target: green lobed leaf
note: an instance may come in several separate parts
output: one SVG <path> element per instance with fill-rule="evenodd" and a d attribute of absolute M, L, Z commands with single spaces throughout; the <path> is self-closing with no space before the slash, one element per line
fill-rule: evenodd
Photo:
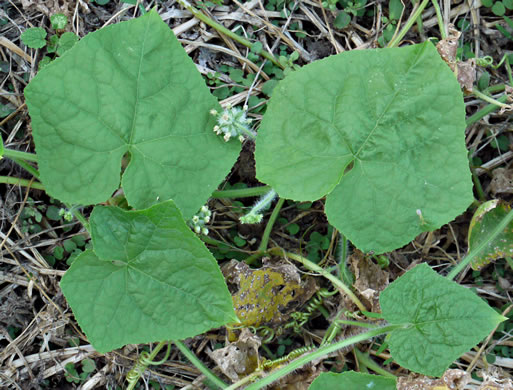
<path fill-rule="evenodd" d="M 50 19 L 52 27 L 55 30 L 61 30 L 65 28 L 68 22 L 66 14 L 58 13 L 51 16 Z"/>
<path fill-rule="evenodd" d="M 30 48 L 36 49 L 40 49 L 46 45 L 46 40 L 47 32 L 43 28 L 39 27 L 34 27 L 28 29 L 22 33 L 20 38 L 24 44 Z"/>
<path fill-rule="evenodd" d="M 281 197 L 297 200 L 315 200 L 327 195 L 326 211 L 329 221 L 363 251 L 387 252 L 404 245 L 421 232 L 435 229 L 450 221 L 466 209 L 473 199 L 471 178 L 464 139 L 465 110 L 459 85 L 449 67 L 444 63 L 431 43 L 427 43 L 399 48 L 351 51 L 317 61 L 292 73 L 275 88 L 257 136 L 255 156 L 258 179 L 272 186 Z"/>
<path fill-rule="evenodd" d="M 63 56 L 41 70 L 24 91 L 31 118 L 41 177 L 48 193 L 62 201 L 77 204 L 95 204 L 105 201 L 119 188 L 123 157 L 129 162 L 123 174 L 122 183 L 128 202 L 136 208 L 142 208 L 173 198 L 187 219 L 201 207 L 235 162 L 241 145 L 236 140 L 226 143 L 212 132 L 215 120 L 208 112 L 213 108 L 219 109 L 217 101 L 210 93 L 195 66 L 169 28 L 154 10 L 139 18 L 107 27 L 86 36 Z"/>
<path fill-rule="evenodd" d="M 323 372 L 313 381 L 308 390 L 360 390 L 364 389 L 375 390 L 396 390 L 396 380 L 393 378 L 388 378 L 381 376 L 362 373 L 351 371 L 340 373 L 329 373 Z"/>
<path fill-rule="evenodd" d="M 91 232 L 94 251 L 87 250 L 78 256 L 61 281 L 61 288 L 79 324 L 96 350 L 103 353 L 125 345 L 191 337 L 227 323 L 239 322 L 232 306 L 232 299 L 216 261 L 195 234 L 188 228 L 173 201 L 168 201 L 141 211 L 125 211 L 115 207 L 96 206 L 90 218 Z"/>
<path fill-rule="evenodd" d="M 392 356 L 397 363 L 409 370 L 431 376 L 441 376 L 450 364 L 486 337 L 498 324 L 506 319 L 490 307 L 480 298 L 468 289 L 437 274 L 427 264 L 423 263 L 410 270 L 390 284 L 380 295 L 380 304 L 384 318 L 391 324 L 404 324 L 405 328 L 396 329 L 390 334 L 389 345 Z"/>
<path fill-rule="evenodd" d="M 497 199 L 486 202 L 479 206 L 474 214 L 470 223 L 468 234 L 469 252 L 474 250 L 485 240 L 487 240 L 491 233 L 509 212 L 512 208 L 507 204 Z M 489 242 L 486 248 L 477 256 L 473 258 L 470 264 L 473 270 L 480 270 L 486 265 L 500 258 L 513 256 L 513 224 L 511 224 L 493 240 Z"/>
<path fill-rule="evenodd" d="M 59 56 L 61 56 L 66 52 L 72 48 L 78 41 L 79 37 L 73 33 L 69 32 L 66 32 L 59 38 L 57 50 L 56 51 Z"/>

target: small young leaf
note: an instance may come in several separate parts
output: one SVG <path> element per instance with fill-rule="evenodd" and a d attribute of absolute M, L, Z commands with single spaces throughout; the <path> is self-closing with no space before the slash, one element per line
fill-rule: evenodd
<path fill-rule="evenodd" d="M 437 274 L 426 264 L 424 263 L 415 267 L 393 282 L 381 293 L 380 303 L 384 319 L 392 324 L 403 324 L 404 327 L 391 332 L 389 342 L 391 354 L 396 362 L 409 370 L 431 376 L 441 376 L 450 364 L 488 335 L 498 324 L 506 319 L 490 307 L 480 298 L 468 289 Z"/>
<path fill-rule="evenodd" d="M 257 136 L 255 155 L 257 178 L 273 187 L 281 197 L 297 200 L 316 200 L 327 195 L 325 211 L 329 221 L 361 250 L 382 253 L 401 247 L 423 231 L 433 230 L 450 221 L 465 210 L 473 200 L 472 185 L 465 144 L 465 108 L 460 87 L 454 75 L 430 42 L 399 48 L 349 51 L 317 61 L 288 75 L 274 90 Z"/>
<path fill-rule="evenodd" d="M 180 212 L 171 200 L 144 210 L 136 211 L 124 211 L 115 207 L 96 207 L 93 211 L 90 221 L 94 251 L 88 250 L 79 255 L 61 281 L 61 288 L 79 323 L 93 345 L 99 352 L 106 352 L 125 345 L 191 337 L 227 323 L 239 322 L 232 306 L 232 300 L 216 261 L 202 243 L 184 222 Z"/>
<path fill-rule="evenodd" d="M 479 206 L 471 220 L 468 233 L 469 250 L 471 251 L 480 245 L 483 240 L 486 240 L 491 233 L 511 209 L 509 205 L 497 199 L 486 202 Z M 513 224 L 510 224 L 507 228 L 488 244 L 485 250 L 471 261 L 471 267 L 475 270 L 480 270 L 486 265 L 500 258 L 513 256 Z"/>
<path fill-rule="evenodd" d="M 42 69 L 51 63 L 51 58 L 47 56 L 44 56 L 39 62 L 38 66 L 38 70 L 40 70 Z"/>
<path fill-rule="evenodd" d="M 389 5 L 389 16 L 391 20 L 399 20 L 403 11 L 404 7 L 404 6 L 401 1 L 402 0 L 390 0 Z"/>
<path fill-rule="evenodd" d="M 258 54 L 262 52 L 263 46 L 261 42 L 259 41 L 257 41 L 252 44 L 250 49 L 251 51 L 252 52 Z"/>
<path fill-rule="evenodd" d="M 342 29 L 348 26 L 351 21 L 351 17 L 347 12 L 343 11 L 341 11 L 337 16 L 334 21 L 333 23 L 334 27 L 338 29 Z"/>
<path fill-rule="evenodd" d="M 292 223 L 286 227 L 286 230 L 290 233 L 288 234 L 294 235 L 298 233 L 300 229 L 299 225 L 295 223 Z"/>
<path fill-rule="evenodd" d="M 396 380 L 393 378 L 356 372 L 352 371 L 339 373 L 329 373 L 323 372 L 314 380 L 308 390 L 360 390 L 364 389 L 375 390 L 396 390 Z"/>
<path fill-rule="evenodd" d="M 513 10 L 513 0 L 502 0 L 502 2 L 505 8 L 509 10 Z"/>
<path fill-rule="evenodd" d="M 55 53 L 57 50 L 59 41 L 59 37 L 56 35 L 52 35 L 49 39 L 48 41 L 47 50 L 48 53 Z"/>
<path fill-rule="evenodd" d="M 79 40 L 78 36 L 73 33 L 69 32 L 65 32 L 60 38 L 58 44 L 57 53 L 60 57 L 61 56 L 67 51 L 73 47 L 78 41 Z"/>
<path fill-rule="evenodd" d="M 67 16 L 61 13 L 51 15 L 50 19 L 52 27 L 55 30 L 61 30 L 65 28 L 68 22 L 67 17 Z"/>
<path fill-rule="evenodd" d="M 81 361 L 83 373 L 84 372 L 87 373 L 91 373 L 95 371 L 96 370 L 96 366 L 94 360 L 90 359 L 85 359 Z"/>
<path fill-rule="evenodd" d="M 272 79 L 267 81 L 262 85 L 262 92 L 266 95 L 270 97 L 274 88 L 275 88 L 279 81 Z"/>
<path fill-rule="evenodd" d="M 497 16 L 502 16 L 504 15 L 506 11 L 505 7 L 501 1 L 496 1 L 493 5 L 491 9 L 493 13 Z"/>
<path fill-rule="evenodd" d="M 210 93 L 197 69 L 172 32 L 154 9 L 140 18 L 109 26 L 87 35 L 63 56 L 38 73 L 25 89 L 25 96 L 31 117 L 41 179 L 48 194 L 64 202 L 86 205 L 104 202 L 119 188 L 122 160 L 131 157 L 122 177 L 122 184 L 128 203 L 138 209 L 172 198 L 187 218 L 191 217 L 205 202 L 233 165 L 240 150 L 240 141 L 225 142 L 213 133 L 215 119 L 208 112 L 220 106 Z"/>
<path fill-rule="evenodd" d="M 40 49 L 46 45 L 46 40 L 47 32 L 43 28 L 39 27 L 33 27 L 35 28 L 30 28 L 25 31 L 21 34 L 21 40 L 27 47 L 35 49 Z"/>

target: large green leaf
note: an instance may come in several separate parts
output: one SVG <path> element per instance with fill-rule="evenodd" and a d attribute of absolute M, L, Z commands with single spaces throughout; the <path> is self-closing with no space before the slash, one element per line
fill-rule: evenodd
<path fill-rule="evenodd" d="M 232 300 L 216 261 L 203 244 L 186 225 L 180 212 L 171 200 L 141 211 L 124 211 L 115 207 L 95 207 L 90 220 L 94 252 L 89 250 L 80 255 L 74 262 L 61 281 L 61 288 L 74 313 L 77 320 L 92 344 L 99 352 L 106 352 L 124 345 L 190 337 L 230 322 L 238 322 L 232 306 Z"/>
<path fill-rule="evenodd" d="M 451 363 L 478 343 L 492 331 L 495 326 L 506 319 L 491 308 L 481 299 L 468 289 L 437 274 L 427 264 L 421 264 L 406 273 L 387 287 L 380 295 L 380 304 L 384 318 L 391 324 L 402 324 L 406 327 L 392 331 L 389 342 L 392 356 L 398 364 L 412 371 L 432 376 L 441 376 Z"/>
<path fill-rule="evenodd" d="M 123 176 L 122 185 L 129 203 L 137 208 L 144 208 L 163 200 L 174 199 L 186 218 L 190 218 L 201 206 L 225 176 L 237 158 L 240 144 L 235 140 L 227 144 L 213 133 L 214 120 L 209 114 L 209 110 L 218 107 L 217 101 L 210 93 L 195 66 L 169 28 L 154 10 L 142 17 L 104 28 L 85 37 L 62 57 L 43 69 L 31 82 L 24 92 L 29 109 L 41 176 L 48 193 L 62 201 L 79 204 L 94 204 L 106 201 L 119 186 L 123 155 L 129 154 L 130 162 Z"/>
<path fill-rule="evenodd" d="M 393 378 L 388 378 L 380 376 L 350 371 L 338 374 L 336 373 L 322 373 L 314 380 L 308 390 L 360 390 L 364 389 L 375 390 L 396 390 L 396 380 Z"/>
<path fill-rule="evenodd" d="M 350 51 L 318 61 L 290 74 L 275 89 L 257 136 L 256 159 L 257 177 L 274 188 L 280 196 L 297 200 L 316 200 L 327 194 L 326 213 L 330 222 L 341 231 L 360 249 L 380 253 L 402 246 L 423 231 L 434 229 L 448 222 L 465 210 L 472 200 L 472 186 L 464 139 L 465 111 L 459 86 L 449 67 L 442 61 L 433 45 L 428 43 L 400 48 Z"/>

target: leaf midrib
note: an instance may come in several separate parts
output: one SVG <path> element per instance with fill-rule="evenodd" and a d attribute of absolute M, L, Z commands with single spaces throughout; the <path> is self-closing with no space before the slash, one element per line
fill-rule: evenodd
<path fill-rule="evenodd" d="M 135 133 L 137 113 L 139 104 L 140 82 L 141 71 L 144 55 L 146 45 L 146 41 L 148 36 L 149 22 L 149 18 L 146 22 L 145 30 L 143 40 L 141 47 L 140 58 L 137 73 L 136 84 L 136 88 L 134 112 L 131 123 L 130 130 L 130 134 L 127 146 L 129 147 L 132 145 L 133 139 Z"/>
<path fill-rule="evenodd" d="M 359 160 L 358 156 L 364 148 L 371 138 L 375 131 L 379 128 L 380 122 L 383 117 L 388 111 L 390 107 L 395 101 L 398 95 L 399 95 L 400 89 L 398 89 L 389 102 L 379 117 L 376 121 L 374 128 L 370 131 L 368 135 L 360 147 L 354 155 L 354 160 Z M 407 70 L 404 76 L 403 80 L 407 79 L 412 69 L 412 68 L 416 66 L 420 57 L 424 53 L 425 47 L 424 45 L 421 50 L 419 50 L 414 60 L 411 65 Z"/>

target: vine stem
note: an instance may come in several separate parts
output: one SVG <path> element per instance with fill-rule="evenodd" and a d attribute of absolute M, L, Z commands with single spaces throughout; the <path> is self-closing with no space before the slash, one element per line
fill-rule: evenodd
<path fill-rule="evenodd" d="M 5 148 L 3 151 L 3 156 L 13 159 L 19 159 L 28 161 L 37 162 L 37 158 L 36 154 L 29 153 L 10 149 Z"/>
<path fill-rule="evenodd" d="M 499 100 L 497 100 L 479 91 L 479 90 L 475 88 L 472 90 L 472 94 L 473 94 L 477 97 L 489 103 L 497 106 L 503 108 L 508 108 L 511 106 L 509 105 L 504 103 Z"/>
<path fill-rule="evenodd" d="M 173 342 L 185 357 L 210 381 L 218 387 L 218 388 L 225 389 L 229 386 L 216 376 L 208 369 L 184 343 L 178 340 L 173 340 Z"/>
<path fill-rule="evenodd" d="M 416 10 L 412 13 L 407 21 L 401 30 L 393 40 L 389 42 L 390 43 L 386 46 L 390 48 L 397 46 L 405 35 L 410 30 L 412 26 L 430 1 L 431 0 L 423 0 Z"/>
<path fill-rule="evenodd" d="M 447 33 L 444 26 L 444 22 L 441 13 L 440 8 L 438 2 L 438 0 L 432 0 L 433 7 L 434 7 L 441 36 L 442 40 L 447 38 Z"/>
<path fill-rule="evenodd" d="M 320 274 L 332 282 L 333 285 L 347 295 L 359 309 L 361 311 L 368 311 L 361 301 L 358 298 L 351 290 L 348 286 L 347 286 L 339 279 L 321 267 L 307 259 L 299 255 L 293 253 L 285 252 L 282 248 L 276 247 L 269 250 L 268 253 L 285 256 L 301 263 L 306 267 L 312 271 L 316 272 Z"/>
<path fill-rule="evenodd" d="M 214 191 L 211 195 L 212 198 L 240 198 L 260 196 L 265 194 L 269 192 L 272 188 L 271 186 L 260 186 L 258 187 L 247 188 L 228 190 L 220 190 Z"/>
<path fill-rule="evenodd" d="M 16 185 L 19 185 L 24 187 L 28 187 L 30 182 L 30 180 L 19 178 L 3 176 L 0 176 L 0 183 Z M 35 189 L 41 190 L 45 190 L 44 185 L 38 182 L 33 182 L 30 184 L 30 188 Z"/>
<path fill-rule="evenodd" d="M 446 277 L 450 280 L 454 279 L 475 257 L 482 253 L 487 246 L 510 224 L 513 219 L 513 209 L 508 212 L 508 213 L 500 222 L 495 228 L 489 236 L 477 246 L 474 250 L 470 251 L 467 255 L 457 266 L 452 269 Z"/>
<path fill-rule="evenodd" d="M 139 379 L 146 369 L 150 363 L 146 364 L 145 365 L 144 370 L 137 370 L 137 372 L 135 376 L 129 381 L 129 386 L 128 384 L 127 390 L 133 390 L 135 387 Z M 154 359 L 160 351 L 168 342 L 169 341 L 162 341 L 155 347 L 146 360 L 150 362 Z"/>
<path fill-rule="evenodd" d="M 274 224 L 284 203 L 285 199 L 279 198 L 268 221 L 265 229 L 263 234 L 261 242 L 258 248 L 258 251 L 265 252 L 267 248 L 271 232 Z"/>
<path fill-rule="evenodd" d="M 484 117 L 492 112 L 497 110 L 500 106 L 494 103 L 493 104 L 489 104 L 484 107 L 466 119 L 466 125 L 467 127 L 475 123 Z M 501 104 L 506 102 L 508 97 L 506 94 L 502 96 L 495 100 Z"/>
<path fill-rule="evenodd" d="M 380 366 L 365 353 L 361 352 L 358 348 L 354 348 L 353 351 L 358 361 L 362 365 L 381 375 L 389 378 L 396 379 L 397 377 L 391 373 Z"/>
<path fill-rule="evenodd" d="M 245 388 L 247 390 L 257 390 L 272 383 L 277 380 L 293 371 L 314 360 L 343 348 L 354 344 L 392 331 L 404 327 L 404 325 L 389 325 L 342 340 L 336 343 L 321 347 L 310 353 L 304 355 L 291 362 L 285 366 L 277 370 L 270 373 L 270 374 Z M 239 381 L 226 389 L 224 390 L 234 390 L 240 386 Z"/>
<path fill-rule="evenodd" d="M 217 31 L 229 37 L 235 41 L 249 48 L 252 48 L 252 43 L 249 41 L 236 34 L 222 25 L 216 22 L 198 10 L 193 7 L 187 0 L 178 0 L 179 3 L 185 8 L 192 13 L 195 17 L 216 30 Z M 266 51 L 262 50 L 258 54 L 270 61 L 275 65 L 284 70 L 284 66 L 279 63 L 274 56 Z"/>

